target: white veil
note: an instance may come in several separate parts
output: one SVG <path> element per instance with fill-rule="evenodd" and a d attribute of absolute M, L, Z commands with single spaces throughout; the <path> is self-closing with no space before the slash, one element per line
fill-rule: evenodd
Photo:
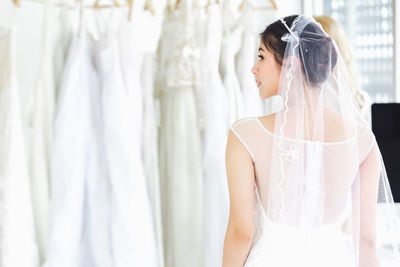
<path fill-rule="evenodd" d="M 298 15 L 289 27 L 284 19 L 280 21 L 289 31 L 280 39 L 286 42 L 286 47 L 282 65 L 278 94 L 283 99 L 283 108 L 276 113 L 272 135 L 274 140 L 268 147 L 258 148 L 269 151 L 268 181 L 262 181 L 258 176 L 257 188 L 261 203 L 269 218 L 275 222 L 308 230 L 335 224 L 341 227 L 340 233 L 354 256 L 354 266 L 365 266 L 364 262 L 371 264 L 374 259 L 370 248 L 381 242 L 386 242 L 386 257 L 400 259 L 399 241 L 400 237 L 400 216 L 396 210 L 381 154 L 373 134 L 366 124 L 359 123 L 361 116 L 351 95 L 346 69 L 338 48 L 334 42 L 314 19 Z M 377 207 L 385 221 L 384 227 L 377 227 L 376 219 Z"/>

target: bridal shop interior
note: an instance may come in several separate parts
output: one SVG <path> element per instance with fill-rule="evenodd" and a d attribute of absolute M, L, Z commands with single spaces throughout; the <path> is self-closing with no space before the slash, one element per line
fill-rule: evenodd
<path fill-rule="evenodd" d="M 336 35 L 345 43 L 351 72 L 359 88 L 355 95 L 376 138 L 383 156 L 397 209 L 400 214 L 400 169 L 398 153 L 400 146 L 400 2 L 395 0 L 274 0 L 0 0 L 0 267 L 217 267 L 222 265 L 223 247 L 229 213 L 229 198 L 225 164 L 225 149 L 229 129 L 237 119 L 272 114 L 282 107 L 281 99 L 274 96 L 264 100 L 260 98 L 256 81 L 251 69 L 257 59 L 259 35 L 268 24 L 284 16 L 299 14 L 321 18 L 328 16 L 337 21 L 343 34 Z M 383 234 L 378 242 L 383 267 L 399 267 L 400 263 L 387 256 L 388 241 Z M 378 199 L 377 225 L 384 234 L 387 222 L 380 214 Z M 397 241 L 400 245 L 400 232 Z"/>

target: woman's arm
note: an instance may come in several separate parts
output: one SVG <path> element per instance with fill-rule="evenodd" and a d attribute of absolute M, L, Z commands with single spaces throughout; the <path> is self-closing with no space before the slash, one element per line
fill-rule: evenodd
<path fill-rule="evenodd" d="M 229 134 L 226 149 L 226 169 L 229 187 L 230 203 L 230 210 L 229 221 L 224 243 L 223 260 L 223 267 L 242 267 L 248 255 L 253 237 L 254 229 L 254 217 L 253 213 L 254 205 L 254 180 L 255 182 L 254 168 L 251 156 L 244 146 L 233 132 L 229 130 Z"/>
<path fill-rule="evenodd" d="M 381 171 L 380 164 L 379 150 L 375 142 L 369 154 L 360 167 L 360 242 L 359 246 L 360 253 L 359 258 L 361 267 L 379 267 L 379 262 L 377 253 L 376 234 L 376 214 L 379 176 Z"/>

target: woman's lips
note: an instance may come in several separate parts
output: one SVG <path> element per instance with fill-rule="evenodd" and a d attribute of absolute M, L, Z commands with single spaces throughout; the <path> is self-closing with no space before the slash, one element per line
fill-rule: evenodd
<path fill-rule="evenodd" d="M 260 87 L 261 83 L 262 82 L 256 81 L 257 83 L 257 87 Z"/>

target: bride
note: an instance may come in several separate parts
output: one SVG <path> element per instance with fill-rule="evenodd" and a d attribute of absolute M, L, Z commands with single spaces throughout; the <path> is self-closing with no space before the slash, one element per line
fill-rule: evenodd
<path fill-rule="evenodd" d="M 260 36 L 259 57 L 252 70 L 258 85 L 260 97 L 264 99 L 276 94 L 282 98 L 283 108 L 278 112 L 269 116 L 244 118 L 237 121 L 233 124 L 229 133 L 226 149 L 226 167 L 230 196 L 230 217 L 224 245 L 223 267 L 270 267 L 316 266 L 333 267 L 381 267 L 378 245 L 380 234 L 376 226 L 376 211 L 378 203 L 385 209 L 389 232 L 399 237 L 399 217 L 395 214 L 393 199 L 379 148 L 372 132 L 363 121 L 349 90 L 350 85 L 342 58 L 336 44 L 313 19 L 298 15 L 282 18 L 269 25 Z M 399 245 L 394 238 L 390 246 L 393 259 L 400 259 Z"/>

